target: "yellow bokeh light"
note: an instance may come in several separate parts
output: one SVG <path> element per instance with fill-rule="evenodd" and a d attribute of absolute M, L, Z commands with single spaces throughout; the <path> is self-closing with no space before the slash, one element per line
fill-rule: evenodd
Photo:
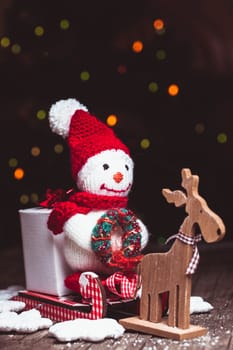
<path fill-rule="evenodd" d="M 163 30 L 164 28 L 164 21 L 162 19 L 158 18 L 159 19 L 155 19 L 153 23 L 153 27 L 158 31 Z"/>
<path fill-rule="evenodd" d="M 23 169 L 21 168 L 17 168 L 16 170 L 15 168 L 14 174 L 14 178 L 18 180 L 22 180 L 24 177 L 25 173 Z"/>
<path fill-rule="evenodd" d="M 54 149 L 55 153 L 60 154 L 63 152 L 64 148 L 62 144 L 56 144 L 54 147 Z"/>
<path fill-rule="evenodd" d="M 15 54 L 19 54 L 21 51 L 21 46 L 18 44 L 13 44 L 11 48 L 12 53 Z"/>
<path fill-rule="evenodd" d="M 178 95 L 179 91 L 179 86 L 176 84 L 171 84 L 168 88 L 168 93 L 170 96 L 174 96 Z"/>
<path fill-rule="evenodd" d="M 88 81 L 90 78 L 90 73 L 87 71 L 82 71 L 80 74 L 80 79 L 83 81 Z"/>
<path fill-rule="evenodd" d="M 0 42 L 2 47 L 6 48 L 10 46 L 10 39 L 7 37 L 3 37 L 1 38 L 1 42 Z"/>
<path fill-rule="evenodd" d="M 150 147 L 150 140 L 146 138 L 145 138 L 141 140 L 140 145 L 142 149 L 146 149 Z"/>
<path fill-rule="evenodd" d="M 40 120 L 42 120 L 46 118 L 46 111 L 44 110 L 38 110 L 36 114 L 37 118 Z"/>
<path fill-rule="evenodd" d="M 64 30 L 65 30 L 69 29 L 70 25 L 70 24 L 69 20 L 65 19 L 62 19 L 60 22 L 60 28 Z"/>
<path fill-rule="evenodd" d="M 218 143 L 219 143 L 223 144 L 227 142 L 227 137 L 226 133 L 220 133 L 217 135 L 217 139 Z"/>
<path fill-rule="evenodd" d="M 41 26 L 36 26 L 34 29 L 34 34 L 37 36 L 43 36 L 44 34 L 44 28 Z"/>
<path fill-rule="evenodd" d="M 116 115 L 112 114 L 108 116 L 106 120 L 107 125 L 112 127 L 116 125 L 118 120 Z"/>
<path fill-rule="evenodd" d="M 39 156 L 41 151 L 40 152 L 40 148 L 36 146 L 35 146 L 31 148 L 31 155 L 35 157 Z"/>
<path fill-rule="evenodd" d="M 15 158 L 10 158 L 8 162 L 9 166 L 12 168 L 16 167 L 18 164 L 18 160 Z"/>
<path fill-rule="evenodd" d="M 143 45 L 142 41 L 138 40 L 136 41 L 134 41 L 132 45 L 132 50 L 136 53 L 140 53 L 143 49 Z"/>
<path fill-rule="evenodd" d="M 21 198 L 19 199 L 21 204 L 25 204 L 24 205 L 28 203 L 29 201 L 29 196 L 27 194 L 23 194 L 19 197 Z"/>
<path fill-rule="evenodd" d="M 148 90 L 153 93 L 157 92 L 159 88 L 157 83 L 155 82 L 150 82 L 148 86 Z"/>

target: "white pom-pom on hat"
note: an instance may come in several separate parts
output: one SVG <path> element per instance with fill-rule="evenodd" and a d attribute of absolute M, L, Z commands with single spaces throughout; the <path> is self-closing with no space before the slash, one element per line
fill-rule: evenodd
<path fill-rule="evenodd" d="M 49 111 L 49 122 L 51 130 L 55 133 L 65 138 L 68 136 L 71 119 L 76 110 L 81 110 L 88 111 L 87 107 L 80 103 L 80 102 L 73 98 L 68 98 L 70 99 L 62 100 L 58 101 L 52 105 Z"/>

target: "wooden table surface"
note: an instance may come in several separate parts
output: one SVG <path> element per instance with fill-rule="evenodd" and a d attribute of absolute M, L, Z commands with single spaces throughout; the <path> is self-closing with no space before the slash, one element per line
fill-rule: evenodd
<path fill-rule="evenodd" d="M 78 341 L 67 343 L 61 343 L 49 335 L 47 330 L 38 331 L 32 334 L 0 333 L 0 349 L 8 350 L 23 349 L 44 350 L 55 349 L 59 350 L 64 349 L 108 349 L 121 350 L 125 349 L 129 350 L 134 349 L 157 350 L 190 349 L 195 350 L 199 349 L 204 350 L 212 349 L 221 350 L 226 349 L 233 350 L 233 242 L 229 240 L 225 240 L 215 244 L 200 244 L 199 247 L 201 258 L 197 271 L 193 278 L 192 296 L 200 296 L 212 304 L 214 308 L 211 312 L 191 315 L 191 323 L 209 328 L 208 329 L 207 335 L 189 340 L 176 341 L 131 331 L 126 331 L 122 338 L 116 340 L 110 339 L 97 343 Z M 21 247 L 17 246 L 1 250 L 0 259 L 0 289 L 4 289 L 12 285 L 25 285 L 24 274 L 23 256 Z M 114 317 L 118 318 L 116 313 Z"/>

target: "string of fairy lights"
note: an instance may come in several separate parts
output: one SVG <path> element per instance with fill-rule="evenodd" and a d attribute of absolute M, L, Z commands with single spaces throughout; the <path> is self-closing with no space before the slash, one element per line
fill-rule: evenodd
<path fill-rule="evenodd" d="M 5 35 L 0 39 L 0 50 L 7 50 L 16 56 L 23 54 L 23 47 L 20 43 L 16 43 L 9 36 Z M 15 181 L 20 181 L 25 178 L 27 171 L 20 164 L 20 160 L 15 156 L 11 156 L 8 160 L 8 165 L 12 170 L 12 176 Z M 39 196 L 37 193 L 22 193 L 19 197 L 19 201 L 21 205 L 27 205 L 31 203 L 37 203 Z M 166 27 L 163 19 L 157 18 L 149 25 L 152 25 L 156 35 L 162 36 L 166 34 Z M 176 98 L 179 94 L 182 87 L 176 82 L 171 82 L 166 88 L 165 92 L 172 98 Z M 143 52 L 145 43 L 142 40 L 136 39 L 132 43 L 130 49 L 135 55 L 139 55 Z M 114 128 L 119 123 L 119 118 L 117 114 L 113 113 L 106 116 L 105 121 L 108 126 Z M 163 48 L 157 48 L 155 54 L 155 58 L 158 62 L 166 60 L 168 55 L 166 50 Z M 147 86 L 148 93 L 155 94 L 160 90 L 160 83 L 157 81 L 150 81 Z M 93 73 L 86 69 L 80 71 L 80 81 L 87 84 L 91 79 Z M 46 35 L 46 28 L 43 26 L 38 24 L 33 29 L 33 34 L 39 38 Z M 147 137 L 143 137 L 138 144 L 140 148 L 145 151 L 151 147 L 151 140 Z M 59 27 L 62 31 L 66 31 L 68 32 L 72 25 L 68 19 L 61 19 L 59 23 Z M 205 123 L 200 121 L 195 125 L 194 130 L 196 134 L 200 135 L 205 133 L 206 129 Z M 30 155 L 35 158 L 39 158 L 41 155 L 41 147 L 38 145 L 33 145 L 30 149 Z M 48 117 L 47 112 L 43 109 L 38 109 L 35 116 L 39 122 L 43 122 Z M 217 141 L 219 144 L 223 144 L 227 142 L 227 134 L 224 132 L 220 132 L 217 136 Z M 128 69 L 126 64 L 120 63 L 117 67 L 118 74 L 123 75 L 127 74 Z M 63 145 L 57 142 L 54 146 L 54 152 L 58 155 L 63 153 L 64 149 Z"/>

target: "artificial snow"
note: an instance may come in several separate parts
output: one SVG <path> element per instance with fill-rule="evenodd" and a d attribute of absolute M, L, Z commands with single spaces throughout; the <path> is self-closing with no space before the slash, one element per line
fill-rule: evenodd
<path fill-rule="evenodd" d="M 1 289 L 0 292 L 0 300 L 7 300 L 12 298 L 12 297 L 17 295 L 19 291 L 24 289 L 24 287 L 16 285 L 13 285 L 11 286 L 6 289 Z"/>
<path fill-rule="evenodd" d="M 213 306 L 209 303 L 203 300 L 203 298 L 198 296 L 192 296 L 190 299 L 190 314 L 197 313 L 203 313 L 208 312 L 212 310 L 213 310 Z"/>
<path fill-rule="evenodd" d="M 0 313 L 8 311 L 12 311 L 17 312 L 21 311 L 25 308 L 26 304 L 23 302 L 11 300 L 0 300 Z"/>
<path fill-rule="evenodd" d="M 62 342 L 66 342 L 78 340 L 85 340 L 95 342 L 101 341 L 107 338 L 112 338 L 116 339 L 122 336 L 125 330 L 123 326 L 118 323 L 115 319 L 107 318 L 95 320 L 83 319 L 76 319 L 74 320 L 61 322 L 54 325 L 49 328 L 49 334 L 53 335 L 58 340 Z"/>
<path fill-rule="evenodd" d="M 51 327 L 53 323 L 50 319 L 46 318 L 42 318 L 39 311 L 35 309 L 30 309 L 32 310 L 22 312 L 22 313 L 18 314 L 15 312 L 10 312 L 8 311 L 0 313 L 0 331 L 7 332 L 15 331 L 21 333 L 30 333 L 43 329 Z"/>

